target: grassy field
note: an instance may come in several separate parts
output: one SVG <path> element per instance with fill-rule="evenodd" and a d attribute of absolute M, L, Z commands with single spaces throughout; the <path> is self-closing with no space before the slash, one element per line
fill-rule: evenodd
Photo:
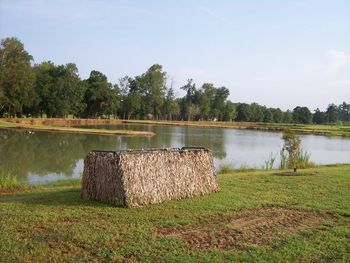
<path fill-rule="evenodd" d="M 0 195 L 0 262 L 193 262 L 350 262 L 350 165 L 335 165 L 302 170 L 298 176 L 286 176 L 286 171 L 259 171 L 219 175 L 220 192 L 206 196 L 169 202 L 137 209 L 120 208 L 97 202 L 80 200 L 80 181 L 64 181 L 54 184 L 38 186 L 26 192 Z"/>
<path fill-rule="evenodd" d="M 133 136 L 151 136 L 155 135 L 153 132 L 145 131 L 118 130 L 98 129 L 93 129 L 79 128 L 59 126 L 52 126 L 41 124 L 43 125 L 35 125 L 23 123 L 8 122 L 4 120 L 0 120 L 0 128 L 9 129 L 33 131 L 42 131 L 53 132 L 76 133 L 93 134 L 104 135 L 110 135 Z"/>
<path fill-rule="evenodd" d="M 173 125 L 187 126 L 198 127 L 212 127 L 223 128 L 246 129 L 254 130 L 271 131 L 282 131 L 285 129 L 290 129 L 294 131 L 299 134 L 310 134 L 331 136 L 335 136 L 350 137 L 350 126 L 334 125 L 318 125 L 310 124 L 311 125 L 298 124 L 269 123 L 238 122 L 221 122 L 199 121 L 164 121 L 142 120 L 124 120 L 121 122 L 126 123 L 150 124 Z"/>
<path fill-rule="evenodd" d="M 311 134 L 331 136 L 335 136 L 350 137 L 350 125 L 314 125 L 292 124 L 270 123 L 237 122 L 224 122 L 202 121 L 178 121 L 134 120 L 102 119 L 76 119 L 68 118 L 64 119 L 60 118 L 20 118 L 16 119 L 0 119 L 0 127 L 4 128 L 34 130 L 39 130 L 61 132 L 82 133 L 86 133 L 110 135 L 143 136 L 152 136 L 155 134 L 151 132 L 146 132 L 119 130 L 74 128 L 70 126 L 108 125 L 109 124 L 113 125 L 133 123 L 136 124 L 171 125 L 183 126 L 204 127 L 231 128 L 236 129 L 244 129 L 270 131 L 282 131 L 285 129 L 290 129 L 300 134 Z"/>

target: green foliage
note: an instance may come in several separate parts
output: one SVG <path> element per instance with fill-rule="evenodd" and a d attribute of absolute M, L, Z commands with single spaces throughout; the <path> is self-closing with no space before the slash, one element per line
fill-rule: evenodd
<path fill-rule="evenodd" d="M 84 116 L 90 118 L 96 118 L 102 116 L 108 116 L 112 114 L 117 112 L 119 104 L 119 100 L 117 100 L 118 95 L 119 91 L 117 87 L 114 86 L 110 83 L 108 83 L 107 78 L 104 74 L 98 71 L 92 70 L 90 76 L 85 82 L 86 90 L 84 98 L 84 102 L 86 106 Z"/>
<path fill-rule="evenodd" d="M 252 119 L 251 114 L 252 116 L 252 114 L 250 110 L 249 104 L 245 103 L 239 103 L 236 108 L 237 114 L 236 121 L 251 121 Z"/>
<path fill-rule="evenodd" d="M 297 106 L 297 107 L 293 109 L 293 120 L 295 123 L 299 123 L 306 124 L 312 123 L 312 114 L 308 108 L 307 107 L 303 107 Z"/>
<path fill-rule="evenodd" d="M 307 168 L 315 166 L 310 160 L 310 154 L 302 149 L 300 144 L 301 144 L 300 138 L 292 131 L 288 129 L 283 132 L 282 138 L 284 142 L 283 147 L 280 152 L 280 169 L 294 169 L 294 173 L 300 168 Z"/>
<path fill-rule="evenodd" d="M 337 106 L 334 104 L 330 104 L 327 108 L 326 114 L 328 121 L 328 123 L 336 123 L 339 119 L 339 114 Z"/>
<path fill-rule="evenodd" d="M 317 108 L 314 113 L 313 116 L 313 123 L 320 124 L 328 123 L 327 122 L 327 116 L 325 112 L 322 112 Z"/>
<path fill-rule="evenodd" d="M 288 168 L 293 168 L 295 173 L 297 171 L 298 165 L 298 161 L 297 163 L 298 158 L 298 154 L 301 150 L 300 146 L 301 142 L 300 138 L 295 133 L 288 129 L 283 132 L 282 138 L 284 142 L 283 148 L 282 148 L 281 152 L 281 156 L 285 154 L 287 154 L 288 155 L 287 160 Z M 281 158 L 281 160 L 283 159 L 285 158 Z"/>
<path fill-rule="evenodd" d="M 56 65 L 49 61 L 35 66 L 34 68 L 36 75 L 35 91 L 38 96 L 38 99 L 32 109 L 32 113 L 41 115 L 45 114 L 49 117 L 65 117 L 70 114 L 77 115 L 81 113 L 85 106 L 83 102 L 83 97 L 85 92 L 85 88 L 82 83 L 79 77 L 77 68 L 75 64 L 71 63 L 64 65 Z"/>
<path fill-rule="evenodd" d="M 0 52 L 0 116 L 6 113 L 10 116 L 21 115 L 25 106 L 30 106 L 33 101 L 34 95 L 34 91 L 33 87 L 35 76 L 31 67 L 32 56 L 25 50 L 23 44 L 16 38 L 7 38 L 2 40 L 1 39 Z"/>

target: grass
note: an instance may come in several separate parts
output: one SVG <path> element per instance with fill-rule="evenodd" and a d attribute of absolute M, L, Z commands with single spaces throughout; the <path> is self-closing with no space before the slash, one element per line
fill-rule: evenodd
<path fill-rule="evenodd" d="M 286 171 L 279 170 L 238 172 L 218 176 L 221 192 L 196 198 L 179 200 L 137 209 L 120 208 L 98 202 L 85 201 L 80 198 L 79 180 L 67 181 L 38 186 L 32 192 L 0 196 L 0 262 L 187 262 L 350 262 L 350 165 L 334 165 L 311 168 L 300 171 L 298 176 L 282 176 Z M 242 236 L 231 249 L 220 249 L 221 245 L 226 243 L 232 232 Z M 293 225 L 296 219 L 284 220 L 288 214 L 301 216 L 310 214 L 309 219 L 297 226 Z M 190 244 L 191 240 L 202 243 L 206 248 L 197 249 Z M 241 232 L 236 232 L 230 221 L 236 222 Z M 271 228 L 271 222 L 279 223 L 276 228 Z M 225 232 L 218 234 L 226 223 Z M 261 212 L 263 217 L 254 218 Z M 237 215 L 247 215 L 240 219 Z M 269 213 L 281 213 L 276 216 Z M 180 233 L 175 236 L 170 233 Z M 259 227 L 250 229 L 255 225 Z M 163 235 L 156 233 L 169 233 Z"/>
<path fill-rule="evenodd" d="M 296 124 L 274 123 L 264 123 L 242 122 L 224 122 L 202 121 L 164 121 L 142 120 L 124 120 L 121 122 L 126 123 L 153 124 L 172 125 L 188 126 L 199 127 L 209 127 L 224 128 L 245 129 L 254 130 L 271 131 L 275 131 L 279 132 L 284 130 L 289 129 L 299 134 L 311 134 L 318 135 L 335 136 L 350 137 L 350 126 L 334 125 L 326 125 L 304 124 Z"/>
<path fill-rule="evenodd" d="M 76 119 L 68 118 L 64 119 L 58 118 L 20 118 L 16 119 L 11 119 L 8 121 L 5 119 L 0 119 L 0 127 L 4 128 L 34 130 L 39 130 L 59 132 L 63 132 L 111 135 L 140 136 L 152 136 L 155 134 L 151 132 L 116 130 L 96 129 L 74 128 L 68 126 L 72 125 L 81 126 L 88 125 L 111 124 L 116 125 L 126 123 L 165 125 L 201 127 L 210 127 L 223 128 L 244 129 L 270 131 L 282 131 L 286 129 L 289 129 L 299 134 L 310 134 L 332 136 L 350 137 L 350 126 L 337 124 L 333 125 L 297 124 L 271 123 L 234 122 L 195 121 L 174 121 L 152 120 L 128 120 L 106 119 Z"/>
<path fill-rule="evenodd" d="M 146 131 L 139 131 L 119 130 L 97 129 L 76 128 L 72 127 L 55 126 L 45 125 L 37 125 L 18 123 L 8 122 L 4 120 L 0 120 L 0 128 L 11 129 L 18 129 L 32 131 L 42 131 L 53 132 L 76 133 L 93 134 L 104 135 L 111 135 L 134 136 L 151 136 L 156 135 L 152 132 Z"/>
<path fill-rule="evenodd" d="M 15 192 L 16 191 L 28 189 L 28 186 L 24 183 L 18 181 L 17 178 L 17 177 L 13 172 L 9 171 L 10 172 L 5 171 L 2 169 L 0 169 L 0 194 L 3 193 Z"/>

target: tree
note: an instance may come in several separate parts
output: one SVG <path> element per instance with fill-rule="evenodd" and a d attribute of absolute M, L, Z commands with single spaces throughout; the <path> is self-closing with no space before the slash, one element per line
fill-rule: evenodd
<path fill-rule="evenodd" d="M 76 65 L 73 63 L 69 63 L 65 65 L 56 65 L 49 61 L 35 66 L 34 69 L 36 75 L 35 90 L 38 97 L 34 105 L 30 108 L 31 112 L 41 114 L 45 113 L 49 117 L 65 117 L 71 114 L 78 116 L 83 112 L 85 106 L 83 103 L 85 88 L 80 79 Z"/>
<path fill-rule="evenodd" d="M 34 58 L 24 49 L 24 45 L 16 38 L 8 38 L 1 40 L 0 51 L 0 112 L 6 110 L 12 117 L 16 115 L 21 116 L 23 111 L 24 106 L 30 106 L 33 100 L 34 94 L 33 83 L 34 85 L 35 76 L 31 67 L 31 62 Z"/>
<path fill-rule="evenodd" d="M 229 95 L 229 90 L 225 87 L 219 87 L 221 88 L 217 88 L 215 94 L 212 105 L 212 113 L 213 117 L 219 120 L 222 120 L 224 112 L 226 101 Z"/>
<path fill-rule="evenodd" d="M 166 85 L 166 72 L 163 73 L 162 66 L 158 64 L 153 64 L 147 71 L 147 72 L 136 78 L 137 82 L 137 86 L 139 87 L 142 97 L 144 101 L 144 114 L 151 114 L 153 118 L 158 119 L 161 113 L 161 109 L 164 102 Z"/>
<path fill-rule="evenodd" d="M 293 109 L 293 121 L 296 123 L 308 124 L 312 122 L 312 114 L 308 108 L 307 107 L 303 107 L 297 106 L 297 107 Z"/>
<path fill-rule="evenodd" d="M 282 147 L 281 153 L 281 166 L 283 169 L 286 165 L 282 163 L 283 162 L 287 162 L 287 167 L 292 167 L 295 173 L 297 172 L 298 164 L 298 155 L 301 150 L 300 147 L 301 142 L 299 136 L 296 135 L 293 131 L 289 130 L 285 130 L 283 133 L 282 138 L 284 142 L 283 149 Z M 286 155 L 285 153 L 287 153 L 287 158 L 285 157 Z"/>
<path fill-rule="evenodd" d="M 250 121 L 258 122 L 262 122 L 264 119 L 264 107 L 263 107 L 257 103 L 253 103 L 249 105 L 250 110 L 250 114 L 251 116 Z"/>
<path fill-rule="evenodd" d="M 314 113 L 313 116 L 313 123 L 318 124 L 323 124 L 327 122 L 327 116 L 325 112 L 322 112 L 317 108 Z"/>
<path fill-rule="evenodd" d="M 263 121 L 266 123 L 270 123 L 274 122 L 273 114 L 272 109 L 268 108 L 267 107 L 264 111 L 264 117 Z"/>
<path fill-rule="evenodd" d="M 327 117 L 329 123 L 336 123 L 339 119 L 339 114 L 337 106 L 334 104 L 330 104 L 327 108 L 327 109 L 326 113 Z"/>
<path fill-rule="evenodd" d="M 273 118 L 273 122 L 278 123 L 284 122 L 283 121 L 283 113 L 281 109 L 279 108 L 270 108 L 271 113 L 272 111 Z"/>
<path fill-rule="evenodd" d="M 200 89 L 198 93 L 198 102 L 200 109 L 200 118 L 206 120 L 214 118 L 210 115 L 213 113 L 212 105 L 213 107 L 213 101 L 216 95 L 216 89 L 213 84 L 209 83 L 204 83 Z M 192 103 L 195 103 L 195 99 L 194 99 L 196 92 L 194 89 L 194 93 L 192 96 Z"/>
<path fill-rule="evenodd" d="M 109 116 L 112 112 L 111 108 L 113 107 L 113 103 L 117 103 L 116 93 L 113 93 L 112 86 L 108 81 L 106 76 L 102 73 L 98 71 L 92 70 L 89 77 L 86 81 L 85 79 L 86 90 L 84 100 L 86 107 L 85 112 L 85 116 L 91 118 L 101 117 L 105 115 Z"/>
<path fill-rule="evenodd" d="M 181 102 L 182 107 L 182 115 L 187 118 L 188 121 L 190 121 L 194 114 L 201 111 L 200 110 L 200 109 L 194 105 L 196 101 L 197 93 L 196 87 L 195 84 L 192 79 L 188 79 L 190 80 L 187 80 L 187 84 L 181 87 L 182 90 L 186 91 L 186 95 L 185 96 Z"/>
<path fill-rule="evenodd" d="M 293 115 L 291 111 L 290 110 L 286 110 L 288 111 L 283 112 L 282 122 L 285 123 L 292 123 L 293 121 Z"/>
<path fill-rule="evenodd" d="M 227 101 L 225 107 L 223 117 L 223 121 L 233 121 L 236 117 L 236 108 L 235 104 L 230 101 Z"/>
<path fill-rule="evenodd" d="M 179 106 L 176 100 L 175 99 L 173 88 L 172 87 L 167 90 L 167 92 L 166 97 L 164 103 L 164 107 L 163 111 L 167 120 L 172 120 L 174 115 L 178 114 L 179 112 Z"/>
<path fill-rule="evenodd" d="M 345 102 L 342 103 L 342 104 L 338 106 L 339 116 L 341 121 L 347 122 L 350 121 L 350 104 L 348 104 Z"/>
<path fill-rule="evenodd" d="M 245 103 L 239 103 L 236 108 L 237 114 L 236 120 L 239 121 L 251 121 L 251 113 L 249 104 Z"/>

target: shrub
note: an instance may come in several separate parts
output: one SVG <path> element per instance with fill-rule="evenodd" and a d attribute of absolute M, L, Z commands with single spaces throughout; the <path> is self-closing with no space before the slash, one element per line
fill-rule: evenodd
<path fill-rule="evenodd" d="M 280 152 L 280 169 L 293 169 L 295 174 L 299 168 L 306 168 L 313 167 L 314 163 L 310 161 L 311 154 L 303 150 L 300 145 L 301 143 L 300 138 L 293 131 L 289 130 L 284 130 L 282 138 L 284 140 L 284 144 L 282 149 Z"/>

